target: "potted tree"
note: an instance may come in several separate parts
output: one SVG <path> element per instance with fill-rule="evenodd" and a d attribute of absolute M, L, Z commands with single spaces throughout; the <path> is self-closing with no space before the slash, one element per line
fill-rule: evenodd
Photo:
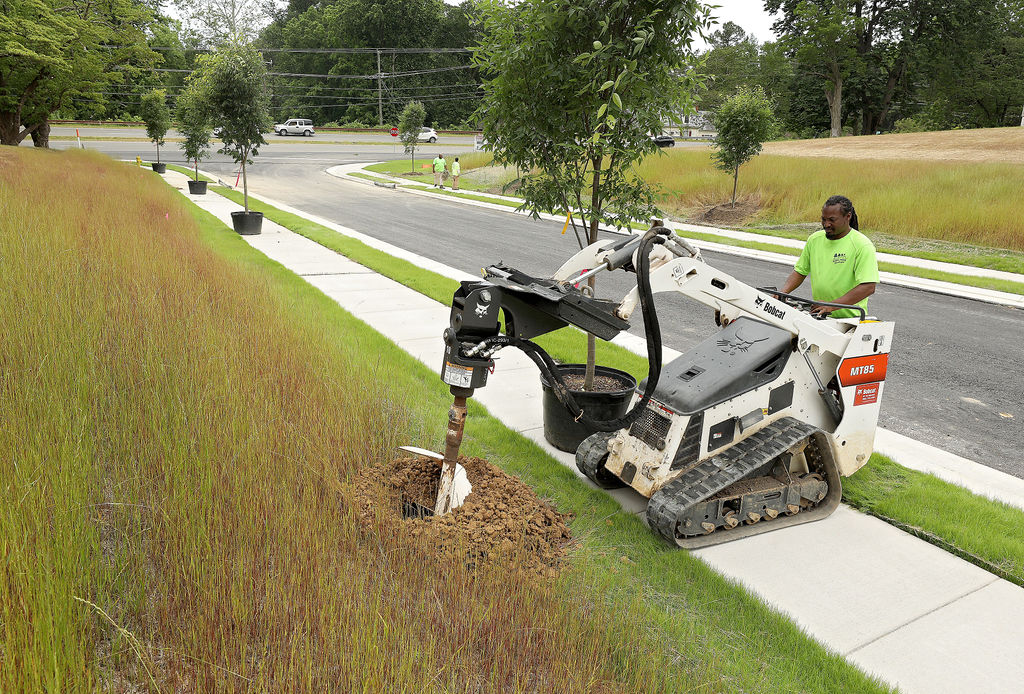
<path fill-rule="evenodd" d="M 708 26 L 707 10 L 702 4 L 648 0 L 610 4 L 597 0 L 527 0 L 483 4 L 483 38 L 474 53 L 474 64 L 486 75 L 483 100 L 477 113 L 482 120 L 483 134 L 498 162 L 524 170 L 518 193 L 533 216 L 552 210 L 570 214 L 579 247 L 597 242 L 600 222 L 628 228 L 635 221 L 658 217 L 653 190 L 633 171 L 640 159 L 658 150 L 648 134 L 662 131 L 664 118 L 691 109 L 692 95 L 698 86 L 692 42 Z M 586 399 L 595 419 L 619 418 L 627 408 L 636 382 L 596 366 L 596 339 L 588 335 L 586 364 L 563 365 L 562 374 L 581 375 L 579 388 L 571 387 L 576 400 Z M 555 447 L 572 451 L 592 430 L 577 422 L 553 394 L 545 399 L 545 436 Z M 601 410 L 599 387 L 618 403 L 615 410 Z M 558 104 L 558 108 L 537 108 L 537 104 Z M 592 293 L 594 277 L 586 280 Z"/>
<path fill-rule="evenodd" d="M 170 126 L 170 113 L 166 103 L 166 92 L 161 89 L 154 89 L 144 94 L 141 99 L 140 110 L 140 115 L 145 122 L 147 135 L 156 146 L 157 160 L 152 165 L 153 170 L 158 173 L 166 173 L 166 164 L 160 162 L 160 148 L 164 143 L 164 138 Z"/>
<path fill-rule="evenodd" d="M 260 54 L 251 46 L 236 40 L 223 45 L 216 52 L 200 57 L 199 78 L 201 92 L 207 103 L 209 117 L 218 125 L 223 147 L 218 151 L 231 157 L 242 169 L 244 211 L 231 213 L 235 231 L 240 234 L 260 234 L 263 214 L 248 210 L 247 166 L 258 153 L 258 148 L 266 143 L 262 135 L 272 127 L 269 111 L 269 92 L 267 86 L 267 68 Z"/>
<path fill-rule="evenodd" d="M 208 156 L 211 132 L 206 106 L 195 82 L 190 82 L 177 98 L 176 113 L 180 131 L 184 137 L 183 149 L 187 160 L 194 162 L 194 180 L 188 181 L 190 195 L 202 195 L 206 193 L 207 182 L 198 178 L 198 162 Z"/>

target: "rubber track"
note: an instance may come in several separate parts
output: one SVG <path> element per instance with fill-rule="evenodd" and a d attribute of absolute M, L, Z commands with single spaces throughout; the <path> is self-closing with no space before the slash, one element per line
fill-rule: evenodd
<path fill-rule="evenodd" d="M 575 458 L 578 469 L 600 488 L 607 489 L 623 488 L 626 484 L 599 465 L 607 455 L 607 445 L 612 436 L 610 432 L 599 432 L 586 438 L 578 447 Z"/>
<path fill-rule="evenodd" d="M 647 508 L 647 517 L 649 525 L 673 544 L 677 543 L 675 532 L 677 521 L 688 509 L 728 486 L 746 477 L 758 474 L 776 457 L 817 431 L 815 427 L 786 416 L 774 422 L 729 449 L 702 462 L 662 487 L 652 496 Z"/>

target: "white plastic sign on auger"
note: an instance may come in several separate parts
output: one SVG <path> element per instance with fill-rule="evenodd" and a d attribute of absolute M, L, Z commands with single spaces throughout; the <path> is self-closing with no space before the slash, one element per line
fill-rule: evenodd
<path fill-rule="evenodd" d="M 472 492 L 472 485 L 469 480 L 465 468 L 460 464 L 456 463 L 456 467 L 451 492 L 451 501 L 450 508 L 453 509 L 463 505 L 465 498 Z M 398 449 L 417 455 L 424 456 L 443 461 L 445 456 L 430 450 L 412 446 L 399 446 Z"/>

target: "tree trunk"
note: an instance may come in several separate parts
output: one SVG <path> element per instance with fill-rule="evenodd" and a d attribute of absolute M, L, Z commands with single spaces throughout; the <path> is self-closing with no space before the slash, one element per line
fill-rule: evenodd
<path fill-rule="evenodd" d="M 49 148 L 49 139 L 51 127 L 48 121 L 43 121 L 36 129 L 31 132 L 31 136 L 35 147 L 40 148 Z"/>
<path fill-rule="evenodd" d="M 248 205 L 247 188 L 246 167 L 247 151 L 241 160 L 242 172 L 243 189 L 244 209 L 247 214 L 249 211 Z"/>
<path fill-rule="evenodd" d="M 838 73 L 837 66 L 833 66 L 833 74 L 826 86 L 825 93 L 829 108 L 830 118 L 830 137 L 840 137 L 842 134 L 842 118 L 841 114 L 842 106 L 842 93 L 843 83 L 842 78 Z"/>
<path fill-rule="evenodd" d="M 160 162 L 160 148 L 159 144 L 156 144 L 157 163 L 159 164 Z"/>
<path fill-rule="evenodd" d="M 600 193 L 600 175 L 602 158 L 592 160 L 593 169 L 592 182 L 591 215 L 590 226 L 588 244 L 593 244 L 598 240 Z M 587 356 L 584 385 L 584 390 L 589 391 L 593 390 L 596 361 L 596 339 L 594 335 L 588 333 L 587 342 Z M 595 278 L 591 276 L 588 280 L 588 285 L 593 292 L 595 288 Z"/>
<path fill-rule="evenodd" d="M 20 135 L 21 126 L 20 121 L 20 114 L 16 111 L 4 111 L 0 113 L 0 144 L 14 146 L 18 146 L 22 138 Z"/>
<path fill-rule="evenodd" d="M 732 197 L 732 207 L 734 210 L 735 206 L 737 189 L 738 177 L 738 165 L 736 165 L 734 169 L 734 185 Z"/>

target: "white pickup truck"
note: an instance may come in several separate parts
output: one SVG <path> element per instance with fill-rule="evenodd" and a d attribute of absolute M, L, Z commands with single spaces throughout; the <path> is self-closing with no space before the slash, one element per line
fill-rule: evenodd
<path fill-rule="evenodd" d="M 312 121 L 308 119 L 289 119 L 284 124 L 274 124 L 274 132 L 279 136 L 285 136 L 293 134 L 297 135 L 310 136 L 315 134 Z"/>

